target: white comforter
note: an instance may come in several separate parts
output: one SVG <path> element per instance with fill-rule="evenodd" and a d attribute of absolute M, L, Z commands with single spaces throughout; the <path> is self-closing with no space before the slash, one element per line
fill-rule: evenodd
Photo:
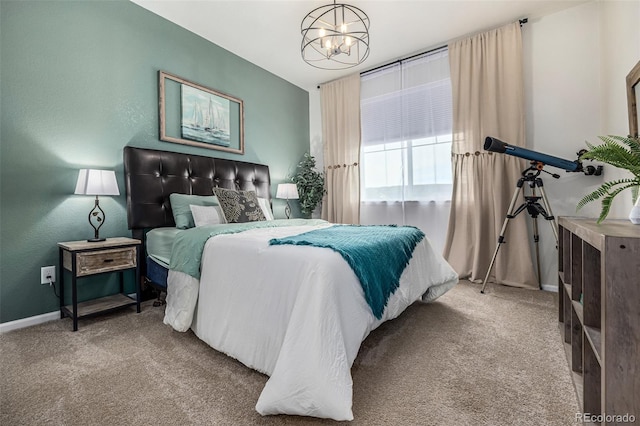
<path fill-rule="evenodd" d="M 416 300 L 431 301 L 443 294 L 457 283 L 457 275 L 440 254 L 434 252 L 426 238 L 416 246 L 412 259 L 402 275 L 399 287 L 389 300 L 381 320 L 376 319 L 366 301 L 357 277 L 340 255 L 330 249 L 305 246 L 269 246 L 268 240 L 309 231 L 319 226 L 297 226 L 293 227 L 255 229 L 237 234 L 218 235 L 209 239 L 203 252 L 200 282 L 185 274 L 170 270 L 165 321 L 181 332 L 191 328 L 198 337 L 214 348 L 269 376 L 255 408 L 261 414 L 292 414 L 352 421 L 352 383 L 350 369 L 362 342 L 370 332 L 383 322 L 396 317 Z M 198 299 L 195 313 L 191 308 Z"/>

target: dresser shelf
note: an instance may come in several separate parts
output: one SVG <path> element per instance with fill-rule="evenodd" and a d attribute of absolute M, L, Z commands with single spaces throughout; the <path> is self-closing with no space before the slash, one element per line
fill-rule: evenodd
<path fill-rule="evenodd" d="M 561 217 L 559 221 L 559 299 L 559 317 L 561 333 L 568 349 L 568 358 L 574 382 L 583 413 L 589 413 L 589 419 L 602 420 L 602 424 L 617 424 L 620 416 L 631 416 L 640 421 L 640 227 L 625 220 L 610 220 L 598 225 L 595 220 L 589 219 Z"/>

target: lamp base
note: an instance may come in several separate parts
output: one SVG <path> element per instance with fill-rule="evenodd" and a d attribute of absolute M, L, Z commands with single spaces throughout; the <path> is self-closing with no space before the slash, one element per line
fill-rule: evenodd
<path fill-rule="evenodd" d="M 94 238 L 86 240 L 89 242 L 101 242 L 107 239 L 99 237 L 99 229 L 103 224 L 106 218 L 104 211 L 100 208 L 98 196 L 96 194 L 95 204 L 94 208 L 90 211 L 88 217 L 90 225 L 94 228 Z M 97 223 L 97 227 L 92 220 L 93 218 Z"/>

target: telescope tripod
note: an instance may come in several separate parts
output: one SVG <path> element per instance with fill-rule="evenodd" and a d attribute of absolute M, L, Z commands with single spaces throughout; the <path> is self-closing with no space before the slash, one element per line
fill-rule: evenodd
<path fill-rule="evenodd" d="M 499 236 L 497 245 L 487 272 L 483 282 L 481 293 L 484 293 L 487 282 L 501 246 L 505 241 L 504 237 L 509 220 L 518 216 L 521 212 L 526 210 L 533 220 L 533 234 L 535 246 L 536 259 L 538 283 L 541 289 L 541 279 L 539 249 L 538 244 L 539 240 L 537 219 L 540 214 L 545 220 L 552 221 L 552 227 L 557 246 L 558 238 L 557 224 L 555 218 L 552 213 L 548 199 L 544 190 L 543 181 L 539 176 L 542 171 L 549 174 L 556 179 L 560 176 L 543 170 L 544 164 L 532 160 L 531 166 L 523 171 L 521 177 L 518 181 Z M 530 188 L 532 195 L 528 196 L 524 196 L 525 202 L 516 208 L 515 206 L 520 192 L 524 193 L 524 188 L 526 182 Z M 536 188 L 539 188 L 540 196 L 536 195 Z M 543 206 L 538 202 L 542 200 Z"/>

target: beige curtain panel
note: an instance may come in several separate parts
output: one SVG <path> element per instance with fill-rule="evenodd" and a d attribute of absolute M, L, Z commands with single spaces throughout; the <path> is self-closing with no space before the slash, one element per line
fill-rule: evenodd
<path fill-rule="evenodd" d="M 483 144 L 487 136 L 495 137 L 512 145 L 524 146 L 525 138 L 521 27 L 518 22 L 506 26 L 451 43 L 449 51 L 453 97 L 453 142 L 452 146 L 453 178 L 453 190 L 449 224 L 445 246 L 444 255 L 460 276 L 478 282 L 482 281 L 489 267 L 507 211 L 521 173 L 528 165 L 524 160 L 508 155 L 484 151 Z M 522 214 L 510 220 L 505 235 L 505 242 L 499 252 L 489 281 L 520 287 L 538 287 L 532 259 L 527 228 L 528 215 Z"/>
<path fill-rule="evenodd" d="M 322 209 L 322 218 L 333 223 L 358 224 L 360 212 L 360 180 L 359 163 L 361 134 L 360 117 L 360 75 L 357 73 L 345 78 L 322 85 L 320 91 L 321 101 L 322 130 L 324 141 L 324 161 L 326 173 L 326 181 L 325 185 L 327 192 L 323 200 Z"/>

